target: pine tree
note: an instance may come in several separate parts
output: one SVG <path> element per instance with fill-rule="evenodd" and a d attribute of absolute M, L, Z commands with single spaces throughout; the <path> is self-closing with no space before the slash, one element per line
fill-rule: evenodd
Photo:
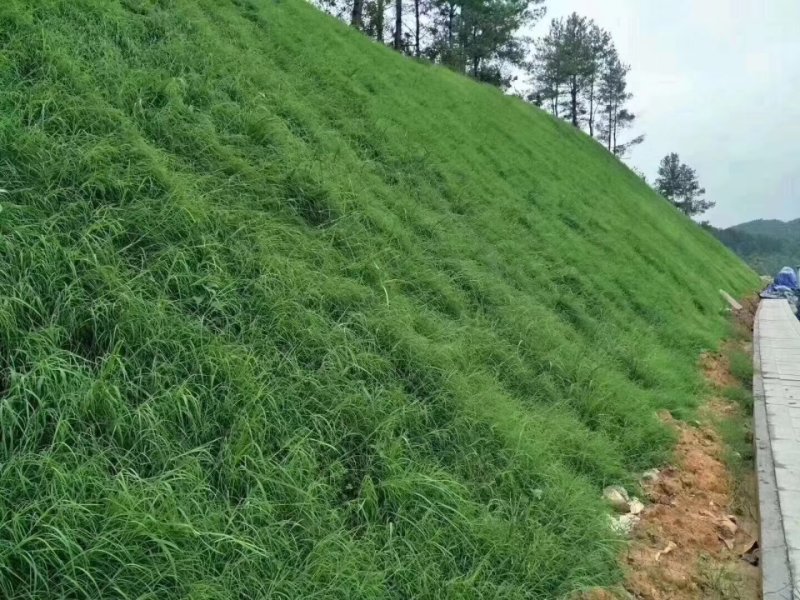
<path fill-rule="evenodd" d="M 598 133 L 608 150 L 618 156 L 624 156 L 634 146 L 644 141 L 644 135 L 639 135 L 625 142 L 619 141 L 619 136 L 623 130 L 633 126 L 636 116 L 625 105 L 633 96 L 627 89 L 627 75 L 630 69 L 628 65 L 622 63 L 614 46 L 610 44 L 605 54 L 599 83 L 598 98 L 601 105 L 601 120 Z"/>
<path fill-rule="evenodd" d="M 658 169 L 658 176 L 655 182 L 655 189 L 663 196 L 680 210 L 690 217 L 703 213 L 713 207 L 715 203 L 704 199 L 705 189 L 700 186 L 695 170 L 681 162 L 677 153 L 671 153 L 662 159 Z"/>
<path fill-rule="evenodd" d="M 587 119 L 589 135 L 594 137 L 595 129 L 595 122 L 598 104 L 599 81 L 606 58 L 612 47 L 611 37 L 609 33 L 592 23 L 589 33 L 590 59 L 587 76 L 587 81 L 585 92 L 588 105 Z"/>
<path fill-rule="evenodd" d="M 554 116 L 564 115 L 574 126 L 579 127 L 586 121 L 590 135 L 594 135 L 595 123 L 598 105 L 599 81 L 611 43 L 610 35 L 589 19 L 572 12 L 568 18 L 552 20 L 548 34 L 537 42 L 533 71 L 537 89 L 534 95 L 549 103 Z"/>
<path fill-rule="evenodd" d="M 433 40 L 427 54 L 431 58 L 452 68 L 466 73 L 477 79 L 504 87 L 511 82 L 504 70 L 505 65 L 520 65 L 524 62 L 527 40 L 518 33 L 522 28 L 533 23 L 542 14 L 541 9 L 535 7 L 544 0 L 434 0 Z"/>
<path fill-rule="evenodd" d="M 560 56 L 564 35 L 564 21 L 553 19 L 547 35 L 537 41 L 534 60 L 530 68 L 533 76 L 535 89 L 531 97 L 536 98 L 539 105 L 546 104 L 554 116 L 559 117 L 559 108 L 561 104 L 561 91 L 564 78 Z"/>

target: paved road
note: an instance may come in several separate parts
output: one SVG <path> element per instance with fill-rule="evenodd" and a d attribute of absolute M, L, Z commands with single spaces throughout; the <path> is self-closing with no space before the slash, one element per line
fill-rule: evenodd
<path fill-rule="evenodd" d="M 787 302 L 783 300 L 763 300 L 756 318 L 754 342 L 755 375 L 754 379 L 755 405 L 755 432 L 759 478 L 759 494 L 762 526 L 761 545 L 764 592 L 764 600 L 788 600 L 800 597 L 800 322 L 792 313 Z"/>

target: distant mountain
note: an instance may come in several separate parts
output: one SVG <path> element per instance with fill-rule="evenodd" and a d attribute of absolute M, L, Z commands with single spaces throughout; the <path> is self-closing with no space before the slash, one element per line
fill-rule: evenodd
<path fill-rule="evenodd" d="M 767 236 L 780 239 L 791 240 L 800 243 L 800 219 L 796 219 L 792 221 L 770 220 L 757 220 L 730 227 L 732 229 L 750 234 Z"/>
<path fill-rule="evenodd" d="M 762 274 L 773 274 L 786 265 L 797 267 L 800 263 L 800 218 L 792 221 L 770 220 L 756 220 L 720 230 L 706 224 L 706 228 L 757 271 Z"/>

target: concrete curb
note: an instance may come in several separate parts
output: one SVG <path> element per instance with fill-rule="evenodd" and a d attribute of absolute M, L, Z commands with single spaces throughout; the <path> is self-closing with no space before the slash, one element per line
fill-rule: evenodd
<path fill-rule="evenodd" d="M 767 416 L 765 391 L 762 373 L 759 321 L 762 305 L 759 306 L 754 322 L 753 343 L 754 377 L 753 382 L 754 406 L 754 439 L 758 480 L 758 489 L 760 520 L 760 538 L 759 542 L 763 600 L 793 600 L 792 580 L 785 534 L 779 498 Z"/>

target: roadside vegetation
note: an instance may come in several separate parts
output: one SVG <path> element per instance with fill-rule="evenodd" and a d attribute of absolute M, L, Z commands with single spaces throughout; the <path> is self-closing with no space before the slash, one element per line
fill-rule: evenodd
<path fill-rule="evenodd" d="M 759 283 L 755 275 L 711 236 L 674 210 L 598 142 L 528 104 L 442 68 L 420 64 L 382 47 L 299 0 L 78 0 L 6 1 L 0 3 L 0 589 L 3 598 L 555 598 L 620 581 L 619 542 L 609 529 L 602 487 L 627 482 L 669 457 L 676 435 L 656 417 L 657 410 L 692 416 L 704 385 L 696 366 L 699 353 L 716 347 L 728 330 L 718 288 L 740 297 Z"/>

